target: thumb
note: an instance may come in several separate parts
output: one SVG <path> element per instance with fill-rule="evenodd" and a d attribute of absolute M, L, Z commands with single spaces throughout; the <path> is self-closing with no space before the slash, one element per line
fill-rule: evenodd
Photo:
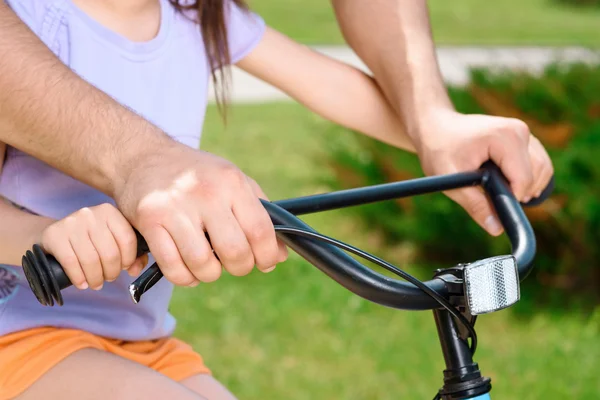
<path fill-rule="evenodd" d="M 498 236 L 503 232 L 503 228 L 498 218 L 492 208 L 489 201 L 482 191 L 477 188 L 465 188 L 446 192 L 447 196 L 464 208 L 467 213 L 473 218 L 473 220 L 492 236 Z"/>

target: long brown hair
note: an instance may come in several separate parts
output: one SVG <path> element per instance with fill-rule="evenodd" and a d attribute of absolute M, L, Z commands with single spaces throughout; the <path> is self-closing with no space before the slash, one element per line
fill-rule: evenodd
<path fill-rule="evenodd" d="M 212 68 L 212 77 L 215 89 L 215 93 L 218 107 L 225 118 L 225 108 L 228 98 L 228 93 L 230 78 L 230 71 L 227 67 L 231 61 L 229 49 L 226 20 L 227 11 L 226 7 L 234 7 L 236 6 L 245 11 L 249 9 L 246 0 L 196 0 L 192 1 L 180 0 L 170 0 L 174 7 L 186 15 L 190 15 L 190 11 L 195 11 L 193 17 L 194 21 L 198 23 L 200 28 L 210 67 Z"/>

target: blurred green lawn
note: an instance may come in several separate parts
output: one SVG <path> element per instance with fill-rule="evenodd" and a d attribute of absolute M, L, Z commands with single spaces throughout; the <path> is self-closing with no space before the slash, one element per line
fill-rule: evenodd
<path fill-rule="evenodd" d="M 290 260 L 268 275 L 256 272 L 245 278 L 225 277 L 217 282 L 192 289 L 176 289 L 171 309 L 179 321 L 176 335 L 188 341 L 201 353 L 218 378 L 243 399 L 430 399 L 441 383 L 443 363 L 431 312 L 406 312 L 389 309 L 369 303 L 346 291 L 293 253 Z M 577 314 L 535 315 L 518 319 L 510 311 L 484 316 L 477 321 L 480 345 L 476 358 L 485 374 L 493 379 L 495 398 L 506 399 L 574 398 L 581 399 L 600 399 L 600 380 L 596 377 L 600 356 L 600 310 L 594 316 L 585 318 Z M 297 105 L 287 104 L 233 106 L 228 128 L 224 131 L 215 107 L 209 107 L 202 148 L 228 158 L 257 180 L 273 200 L 328 190 L 317 183 L 327 174 L 323 148 L 332 133 L 328 131 L 329 124 Z M 307 216 L 306 221 L 321 231 L 386 257 L 394 257 L 392 249 L 378 249 L 372 235 L 346 210 Z"/>
<path fill-rule="evenodd" d="M 510 0 L 494 1 L 472 0 L 429 0 L 429 4 L 435 38 L 438 44 L 457 45 L 580 45 L 597 47 L 600 43 L 599 27 L 600 9 L 592 7 L 584 8 L 576 8 L 559 5 L 553 0 Z M 309 44 L 342 44 L 343 40 L 340 33 L 329 1 L 325 0 L 250 0 L 251 7 L 266 19 L 268 24 L 297 40 Z"/>

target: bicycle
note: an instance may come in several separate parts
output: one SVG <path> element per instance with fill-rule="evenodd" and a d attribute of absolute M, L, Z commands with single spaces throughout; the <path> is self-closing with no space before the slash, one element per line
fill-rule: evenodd
<path fill-rule="evenodd" d="M 478 364 L 472 360 L 477 346 L 477 336 L 474 326 L 478 315 L 491 313 L 514 305 L 520 298 L 520 283 L 531 271 L 536 249 L 534 232 L 521 206 L 511 192 L 505 179 L 498 167 L 488 162 L 477 171 L 422 178 L 283 200 L 263 203 L 273 222 L 278 236 L 288 246 L 335 281 L 354 293 L 368 300 L 384 306 L 407 310 L 433 310 L 434 317 L 445 363 L 443 385 L 433 398 L 446 400 L 465 399 L 490 400 L 491 379 L 482 375 Z M 466 263 L 461 263 L 449 268 L 436 270 L 432 280 L 423 283 L 402 270 L 371 254 L 317 232 L 296 216 L 410 196 L 449 190 L 480 184 L 489 197 L 498 215 L 512 246 L 512 253 Z M 31 289 L 41 304 L 50 306 L 63 304 L 61 290 L 72 285 L 56 258 L 43 252 L 40 246 L 35 245 L 23 258 L 23 268 Z M 130 286 L 130 294 L 134 302 L 139 302 L 143 294 L 163 277 L 156 263 L 145 270 Z M 368 268 L 349 255 L 345 251 L 366 259 L 403 278 L 406 282 L 390 278 Z M 530 201 L 526 206 L 540 204 L 552 193 L 555 182 L 554 177 L 539 198 Z M 138 255 L 146 253 L 150 250 L 142 236 L 137 232 L 138 240 Z"/>

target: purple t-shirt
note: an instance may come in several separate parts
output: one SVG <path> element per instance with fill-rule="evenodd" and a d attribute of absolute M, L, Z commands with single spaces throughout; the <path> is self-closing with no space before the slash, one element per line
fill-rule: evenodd
<path fill-rule="evenodd" d="M 88 82 L 158 126 L 178 141 L 195 148 L 199 146 L 207 101 L 210 71 L 199 27 L 175 10 L 168 0 L 161 0 L 161 24 L 157 37 L 147 42 L 133 42 L 101 25 L 68 0 L 4 0 L 19 16 L 65 64 Z M 136 305 L 131 301 L 127 288 L 133 279 L 125 272 L 114 282 L 105 284 L 101 291 L 80 291 L 72 287 L 63 291 L 64 307 L 45 307 L 39 304 L 31 292 L 20 267 L 0 266 L 0 335 L 40 326 L 51 326 L 81 329 L 99 335 L 126 340 L 147 340 L 171 335 L 176 324 L 168 309 L 173 287 L 164 278 Z M 102 193 L 69 177 L 44 163 L 18 150 L 9 147 L 0 182 L 0 196 L 41 215 L 59 219 L 81 208 L 114 201 Z M 244 12 L 231 3 L 227 15 L 231 61 L 235 63 L 249 53 L 261 39 L 265 28 L 263 20 L 255 14 Z"/>

